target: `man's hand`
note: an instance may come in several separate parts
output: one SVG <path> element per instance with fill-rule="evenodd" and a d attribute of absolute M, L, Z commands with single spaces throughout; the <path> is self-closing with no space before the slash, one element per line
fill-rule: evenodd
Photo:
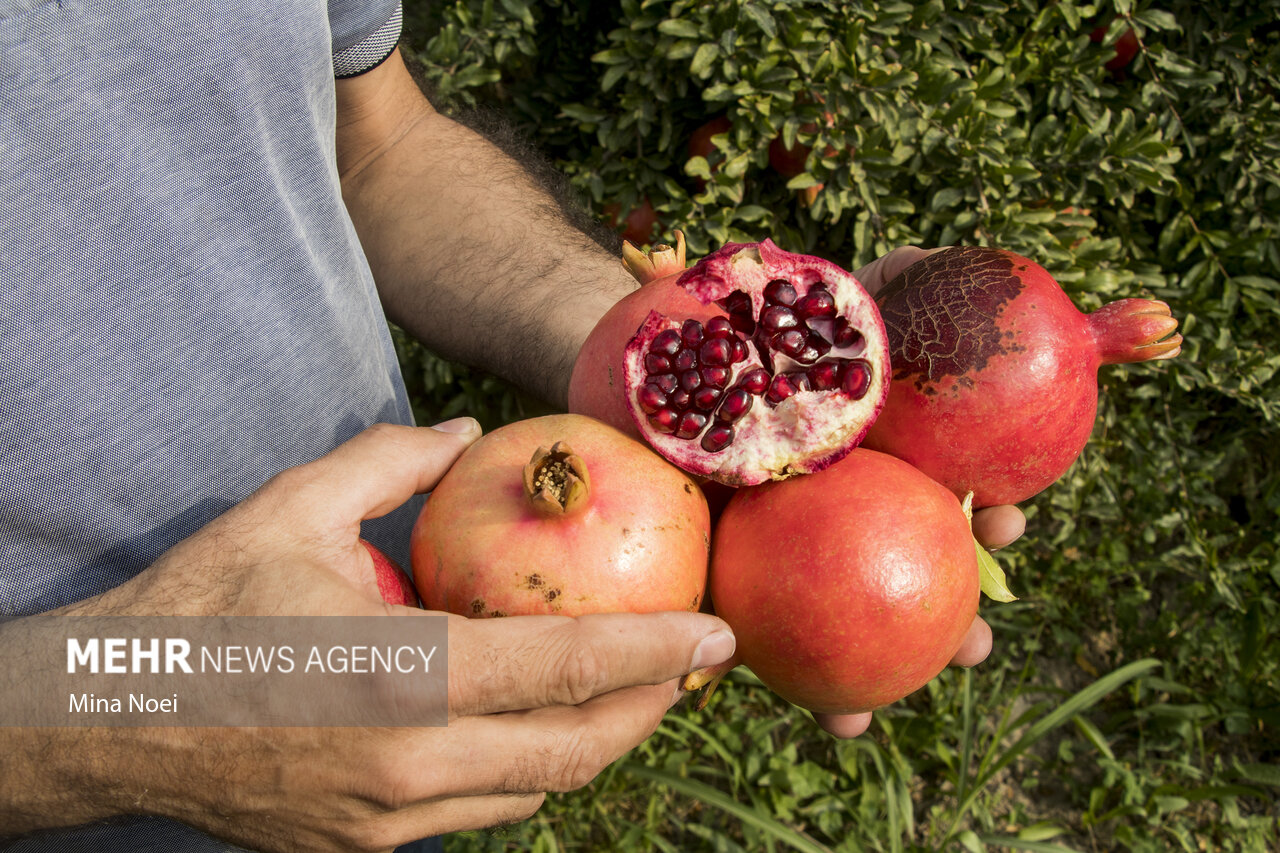
<path fill-rule="evenodd" d="M 171 817 L 243 846 L 267 850 L 385 850 L 420 837 L 523 819 L 537 810 L 546 792 L 576 789 L 653 732 L 676 695 L 681 675 L 731 656 L 735 641 L 722 621 L 703 613 L 451 620 L 449 626 L 449 726 L 434 728 L 135 728 L 0 730 L 0 836 L 50 825 L 73 825 L 118 814 L 145 813 Z M 410 628 L 416 612 L 381 602 L 368 553 L 359 543 L 360 520 L 384 514 L 434 485 L 479 431 L 473 422 L 461 432 L 382 426 L 372 428 L 314 462 L 279 474 L 248 499 L 172 549 L 140 576 L 108 593 L 73 606 L 81 614 L 395 615 Z M 0 625 L 0 657 L 16 653 L 21 623 Z"/>
<path fill-rule="evenodd" d="M 1017 540 L 1025 530 L 1025 517 L 1017 507 L 1008 505 L 991 507 L 975 511 L 973 517 L 973 531 L 976 539 L 985 547 L 992 550 L 1007 546 Z M 872 297 L 887 283 L 912 264 L 934 251 L 909 246 L 897 248 L 853 273 Z M 992 631 L 985 621 L 977 617 L 952 661 L 953 666 L 973 667 L 985 660 L 992 648 Z M 814 715 L 816 722 L 833 736 L 844 738 L 855 737 L 865 732 L 871 721 L 871 713 L 849 715 Z"/>

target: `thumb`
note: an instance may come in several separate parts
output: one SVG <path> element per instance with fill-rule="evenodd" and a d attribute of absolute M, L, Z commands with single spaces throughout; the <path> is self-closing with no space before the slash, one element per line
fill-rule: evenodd
<path fill-rule="evenodd" d="M 327 454 L 295 470 L 294 488 L 315 499 L 311 508 L 339 526 L 388 514 L 415 494 L 427 492 L 435 486 L 457 459 L 482 433 L 479 425 L 473 418 L 458 418 L 431 429 L 376 423 Z M 309 496 L 295 493 L 294 498 Z"/>

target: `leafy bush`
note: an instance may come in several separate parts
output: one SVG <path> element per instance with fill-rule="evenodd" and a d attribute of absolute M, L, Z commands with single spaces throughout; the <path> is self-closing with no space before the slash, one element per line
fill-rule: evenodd
<path fill-rule="evenodd" d="M 613 202 L 626 212 L 648 198 L 661 219 L 652 240 L 683 228 L 695 257 L 727 241 L 763 238 L 855 268 L 898 245 L 988 244 L 1015 250 L 1045 264 L 1084 310 L 1127 295 L 1168 300 L 1187 342 L 1174 362 L 1106 369 L 1095 438 L 1065 479 L 1027 505 L 1028 535 L 1002 560 L 1021 601 L 983 609 L 996 631 L 997 653 L 973 673 L 948 672 L 920 694 L 878 715 L 871 735 L 835 743 L 744 673 L 735 673 L 706 712 L 673 711 L 659 735 L 581 794 L 553 798 L 534 821 L 458 845 L 480 849 L 985 849 L 1269 850 L 1279 847 L 1280 557 L 1280 376 L 1280 3 L 1121 1 L 1097 4 L 993 0 L 864 3 L 737 0 L 592 4 L 582 0 L 408 3 L 405 49 L 445 110 L 498 109 L 565 173 L 591 213 Z M 471 411 L 491 423 L 523 415 L 529 404 L 496 380 L 441 362 L 406 341 L 403 361 L 424 412 Z M 769 166 L 769 146 L 778 138 L 810 147 L 804 173 L 787 179 Z M 693 131 L 719 115 L 731 124 L 706 157 L 688 153 Z M 1139 38 L 1138 56 L 1120 71 L 1106 68 L 1127 28 Z"/>

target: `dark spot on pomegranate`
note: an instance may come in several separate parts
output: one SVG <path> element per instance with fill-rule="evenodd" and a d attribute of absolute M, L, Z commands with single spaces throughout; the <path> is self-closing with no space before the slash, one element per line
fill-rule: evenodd
<path fill-rule="evenodd" d="M 543 586 L 544 582 L 540 575 L 536 573 L 526 576 L 526 584 L 528 588 L 535 589 Z"/>
<path fill-rule="evenodd" d="M 546 601 L 551 602 L 561 595 L 561 590 L 557 588 L 558 589 L 547 589 L 544 595 Z"/>
<path fill-rule="evenodd" d="M 484 600 L 479 598 L 477 598 L 472 601 L 470 606 L 473 614 L 480 614 L 484 612 L 486 606 Z"/>
<path fill-rule="evenodd" d="M 991 358 L 1008 353 L 997 319 L 1004 307 L 1024 290 L 1018 267 L 1009 259 L 980 247 L 957 247 L 915 263 L 885 286 L 877 299 L 886 328 L 895 380 L 914 376 L 917 389 L 941 380 L 983 370 Z"/>

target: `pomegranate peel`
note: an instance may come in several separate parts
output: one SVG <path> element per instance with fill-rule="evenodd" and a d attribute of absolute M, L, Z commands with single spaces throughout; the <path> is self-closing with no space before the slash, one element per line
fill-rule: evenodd
<path fill-rule="evenodd" d="M 642 436 L 661 454 L 690 473 L 736 487 L 823 470 L 857 445 L 883 405 L 889 386 L 887 337 L 876 306 L 854 276 L 826 260 L 784 251 L 767 239 L 759 243 L 728 243 L 681 274 L 676 283 L 701 303 L 722 313 L 711 317 L 651 310 L 626 346 L 622 365 L 626 405 Z"/>

